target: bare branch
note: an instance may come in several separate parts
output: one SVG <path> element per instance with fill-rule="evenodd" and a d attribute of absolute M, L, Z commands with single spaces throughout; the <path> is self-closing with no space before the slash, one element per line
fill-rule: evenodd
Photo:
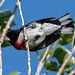
<path fill-rule="evenodd" d="M 54 48 L 56 46 L 59 40 L 55 41 L 55 42 L 53 46 Z"/>
<path fill-rule="evenodd" d="M 5 1 L 6 0 L 2 0 L 0 4 L 0 8 L 2 6 Z"/>
<path fill-rule="evenodd" d="M 75 68 L 68 74 L 71 75 L 75 74 Z"/>
<path fill-rule="evenodd" d="M 7 23 L 5 28 L 3 30 L 1 37 L 1 44 L 2 44 L 7 31 L 10 27 L 10 25 L 13 20 L 18 6 L 18 2 L 17 2 L 12 15 L 10 17 Z"/>
<path fill-rule="evenodd" d="M 62 38 L 58 38 L 60 39 L 56 40 L 53 46 L 54 48 L 56 46 L 59 40 L 60 40 L 61 42 Z"/>
<path fill-rule="evenodd" d="M 47 75 L 48 74 L 50 70 L 46 70 L 48 71 L 42 75 Z"/>
<path fill-rule="evenodd" d="M 65 60 L 59 70 L 57 74 L 57 75 L 61 75 L 62 72 L 68 62 L 72 56 L 75 51 L 75 45 L 71 53 L 70 54 Z"/>
<path fill-rule="evenodd" d="M 10 17 L 7 23 L 5 28 L 3 30 L 0 40 L 0 75 L 2 75 L 2 56 L 1 58 L 2 53 L 1 50 L 1 46 L 3 42 L 4 38 L 6 34 L 6 33 L 10 27 L 11 22 L 12 22 L 16 12 L 18 6 L 18 2 L 17 2 L 14 10 L 12 15 Z"/>
<path fill-rule="evenodd" d="M 19 8 L 20 14 L 22 21 L 22 26 L 24 26 L 24 20 L 21 8 L 21 4 L 19 0 L 17 0 L 19 4 Z"/>
<path fill-rule="evenodd" d="M 21 5 L 19 1 L 20 0 L 17 0 L 19 4 L 20 15 L 22 20 L 22 25 L 24 28 L 24 32 L 26 43 L 26 47 L 28 55 L 28 75 L 31 75 L 31 71 L 30 60 L 30 55 L 29 48 L 29 44 L 28 39 L 26 33 L 26 28 L 24 26 L 24 19 L 22 14 Z"/>
<path fill-rule="evenodd" d="M 0 75 L 2 75 L 2 57 L 1 54 L 2 56 L 1 45 L 1 40 L 0 42 Z"/>
<path fill-rule="evenodd" d="M 75 36 L 75 32 L 74 30 L 74 34 L 72 39 L 71 50 L 72 51 L 74 44 Z"/>
<path fill-rule="evenodd" d="M 42 68 L 45 62 L 44 63 L 44 59 L 45 59 L 50 47 L 49 45 L 43 57 L 40 61 L 38 65 L 37 70 L 35 75 L 39 75 Z M 49 54 L 48 58 L 50 56 Z"/>

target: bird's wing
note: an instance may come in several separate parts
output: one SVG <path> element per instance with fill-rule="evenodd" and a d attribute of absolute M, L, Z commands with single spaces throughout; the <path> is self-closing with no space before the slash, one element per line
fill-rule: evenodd
<path fill-rule="evenodd" d="M 37 23 L 43 24 L 45 22 L 49 23 L 50 22 L 55 22 L 53 21 L 57 18 L 55 17 L 50 17 L 52 18 L 48 18 L 35 21 L 31 22 L 30 23 L 25 25 L 25 27 L 28 27 L 26 28 L 31 27 L 33 27 L 29 25 Z M 23 29 L 23 27 L 21 27 L 20 30 L 21 32 Z"/>
<path fill-rule="evenodd" d="M 42 19 L 35 22 L 43 24 L 45 22 L 49 23 L 51 21 L 56 19 L 56 17 L 52 17 L 50 18 Z"/>
<path fill-rule="evenodd" d="M 46 36 L 45 40 L 39 45 L 36 47 L 32 49 L 29 50 L 31 51 L 36 51 L 46 47 L 50 45 L 58 39 L 60 38 L 60 34 L 57 34 L 53 33 L 53 34 Z"/>
<path fill-rule="evenodd" d="M 42 29 L 45 33 L 45 35 L 49 35 L 58 30 L 61 28 L 61 25 L 58 25 L 50 23 L 43 23 L 42 25 Z"/>

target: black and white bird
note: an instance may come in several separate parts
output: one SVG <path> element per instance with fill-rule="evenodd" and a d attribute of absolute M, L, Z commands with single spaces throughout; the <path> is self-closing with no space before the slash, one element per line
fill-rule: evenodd
<path fill-rule="evenodd" d="M 51 18 L 48 18 L 44 19 L 29 23 L 30 24 L 25 25 L 26 29 L 26 35 L 28 36 L 29 44 L 30 51 L 36 51 L 46 47 L 54 42 L 58 39 L 60 38 L 60 34 L 72 34 L 74 30 L 74 27 L 72 23 L 73 23 L 73 21 L 70 17 L 69 19 L 70 15 L 69 13 L 67 14 L 62 17 L 58 19 L 53 18 L 55 17 Z M 12 45 L 18 50 L 23 50 L 21 49 L 26 50 L 24 36 L 23 26 L 21 29 L 11 30 L 8 32 L 7 33 L 5 39 L 7 41 Z"/>

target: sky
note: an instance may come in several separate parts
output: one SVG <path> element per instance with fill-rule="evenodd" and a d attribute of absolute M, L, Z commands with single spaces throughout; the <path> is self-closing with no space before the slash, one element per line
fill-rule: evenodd
<path fill-rule="evenodd" d="M 21 4 L 22 6 L 22 10 L 24 18 L 25 24 L 27 24 L 33 21 L 35 21 L 41 19 L 52 17 L 60 18 L 62 16 L 68 13 L 70 13 L 71 16 L 70 16 L 74 21 L 75 19 L 75 0 L 22 0 Z M 3 75 L 7 75 L 11 73 L 11 72 L 18 71 L 22 73 L 19 75 L 27 75 L 28 69 L 28 65 L 27 52 L 25 51 L 21 51 L 23 50 L 19 51 L 14 48 L 15 47 L 9 46 L 11 47 L 2 48 L 2 54 L 3 70 Z M 36 52 L 30 52 L 31 60 L 31 66 L 32 70 L 31 75 L 35 75 L 36 69 L 37 71 L 37 66 L 39 62 L 38 58 L 36 54 Z M 0 11 L 2 10 L 9 9 L 12 13 L 15 6 L 17 0 L 6 0 L 3 5 L 0 9 Z M 18 29 L 20 28 L 22 23 L 21 20 L 19 12 L 19 9 L 18 9 L 15 16 L 14 20 L 16 24 L 16 26 L 14 26 L 10 29 Z M 41 75 L 42 75 L 42 74 L 47 72 L 48 71 L 44 69 L 44 66 L 40 74 Z M 56 75 L 57 72 L 53 72 L 51 71 L 47 74 L 50 75 Z M 70 49 L 70 44 L 67 47 L 66 45 L 64 46 L 68 49 Z M 41 51 L 41 50 L 38 51 L 40 55 Z M 74 57 L 75 55 L 75 54 L 73 55 Z M 1 0 L 0 1 L 1 3 Z"/>

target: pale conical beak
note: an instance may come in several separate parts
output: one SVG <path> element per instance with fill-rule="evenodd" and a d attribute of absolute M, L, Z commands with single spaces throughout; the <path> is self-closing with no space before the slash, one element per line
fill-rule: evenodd
<path fill-rule="evenodd" d="M 6 36 L 5 35 L 4 41 L 10 41 L 10 38 L 9 38 Z"/>

